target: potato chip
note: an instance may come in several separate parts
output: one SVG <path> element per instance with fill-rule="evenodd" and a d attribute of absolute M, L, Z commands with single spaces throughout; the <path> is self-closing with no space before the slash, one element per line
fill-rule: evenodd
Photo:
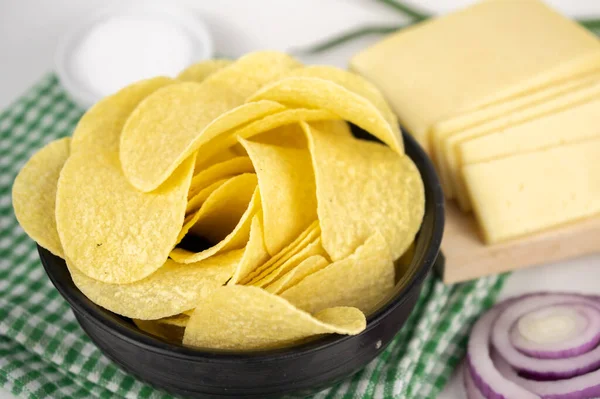
<path fill-rule="evenodd" d="M 235 271 L 227 285 L 232 285 L 236 284 L 268 259 L 269 255 L 265 246 L 262 225 L 262 212 L 258 212 L 258 214 L 253 217 L 248 242 L 244 249 L 244 254 Z"/>
<path fill-rule="evenodd" d="M 194 309 L 189 309 L 191 310 L 187 310 L 183 312 L 181 313 L 188 316 L 192 316 L 190 315 L 193 314 Z"/>
<path fill-rule="evenodd" d="M 321 244 L 321 238 L 319 237 L 304 247 L 298 248 L 297 252 L 293 253 L 286 259 L 281 259 L 268 269 L 263 272 L 257 279 L 257 281 L 251 283 L 251 285 L 259 287 L 264 287 L 277 280 L 278 278 L 296 267 L 306 259 L 315 255 L 326 255 L 326 254 Z"/>
<path fill-rule="evenodd" d="M 320 235 L 320 228 L 317 220 L 297 237 L 290 244 L 273 256 L 265 263 L 246 276 L 245 278 L 241 280 L 241 284 L 250 284 L 265 276 L 264 272 L 278 262 L 287 260 L 287 259 L 314 240 Z"/>
<path fill-rule="evenodd" d="M 214 73 L 201 83 L 187 82 L 179 83 L 158 91 L 149 97 L 132 113 L 124 127 L 121 142 L 121 152 L 120 156 L 124 172 L 131 184 L 143 191 L 152 191 L 170 176 L 178 165 L 199 148 L 202 144 L 226 131 L 263 116 L 282 110 L 284 106 L 272 101 L 261 101 L 248 104 L 244 104 L 245 99 L 265 84 L 277 79 L 290 69 L 299 65 L 294 59 L 282 53 L 270 52 L 259 52 L 245 56 L 228 66 Z"/>
<path fill-rule="evenodd" d="M 334 82 L 318 78 L 300 77 L 293 77 L 280 80 L 266 86 L 250 97 L 249 101 L 267 100 L 276 101 L 288 106 L 316 108 L 327 110 L 350 122 L 362 128 L 388 145 L 396 152 L 400 154 L 404 152 L 402 139 L 398 129 L 392 129 L 384 116 L 370 101 Z"/>
<path fill-rule="evenodd" d="M 283 125 L 251 137 L 251 142 L 275 146 L 300 149 L 305 151 L 308 147 L 307 140 L 303 130 L 298 123 L 293 123 L 291 124 Z M 334 122 L 344 123 L 344 121 L 336 121 Z M 240 140 L 240 145 L 244 147 Z"/>
<path fill-rule="evenodd" d="M 215 164 L 208 168 L 198 172 L 192 179 L 192 180 L 188 197 L 191 198 L 200 191 L 216 181 L 224 178 L 246 173 L 254 172 L 254 167 L 249 157 L 245 156 L 240 156 Z"/>
<path fill-rule="evenodd" d="M 279 278 L 265 287 L 266 290 L 274 294 L 278 294 L 295 285 L 307 276 L 312 274 L 325 267 L 330 263 L 323 256 L 315 255 L 305 259 Z"/>
<path fill-rule="evenodd" d="M 269 115 L 214 138 L 201 147 L 201 152 L 207 156 L 212 156 L 227 148 L 241 148 L 245 154 L 247 152 L 238 144 L 238 137 L 248 139 L 257 135 L 277 129 L 284 129 L 300 121 L 313 121 L 336 120 L 342 122 L 339 117 L 325 110 L 321 110 L 298 108 L 293 109 L 288 109 Z"/>
<path fill-rule="evenodd" d="M 202 81 L 215 72 L 231 64 L 232 62 L 231 60 L 221 59 L 214 59 L 199 62 L 192 65 L 183 70 L 177 77 L 178 80 L 185 81 L 201 82 Z"/>
<path fill-rule="evenodd" d="M 55 205 L 58 180 L 61 171 L 70 154 L 70 138 L 63 138 L 49 143 L 32 156 L 23 167 L 15 179 L 12 190 L 12 198 L 15 215 L 19 223 L 26 233 L 41 246 L 45 248 L 55 255 L 64 258 L 63 249 L 57 231 L 55 213 Z"/>
<path fill-rule="evenodd" d="M 172 259 L 179 263 L 194 263 L 218 253 L 242 248 L 247 244 L 249 237 L 252 219 L 255 214 L 260 210 L 260 194 L 258 189 L 256 189 L 248 206 L 235 227 L 225 238 L 213 246 L 205 250 L 198 252 L 193 252 L 180 248 L 176 248 L 171 251 L 170 255 Z"/>
<path fill-rule="evenodd" d="M 224 148 L 219 151 L 214 153 L 214 155 L 207 157 L 202 154 L 204 156 L 197 156 L 196 160 L 195 169 L 195 174 L 214 165 L 215 164 L 223 162 L 242 155 L 248 155 L 246 154 L 238 154 L 237 151 L 232 148 Z"/>
<path fill-rule="evenodd" d="M 258 288 L 235 285 L 219 288 L 204 300 L 200 301 L 189 321 L 185 331 L 183 344 L 204 348 L 233 349 L 267 349 L 285 346 L 315 335 L 333 333 L 352 335 L 360 333 L 366 326 L 365 316 L 358 309 L 345 307 L 327 309 L 313 316 L 296 308 L 283 299 Z"/>
<path fill-rule="evenodd" d="M 177 82 L 173 79 L 165 77 L 158 77 L 131 84 L 114 94 L 99 101 L 84 114 L 78 123 L 72 135 L 71 152 L 87 151 L 89 153 L 97 151 L 118 151 L 121 130 L 126 120 L 140 102 L 160 88 Z M 107 128 L 119 134 L 105 135 Z"/>
<path fill-rule="evenodd" d="M 220 242 L 229 234 L 233 231 L 240 221 L 242 216 L 248 208 L 255 191 L 257 184 L 257 179 L 255 174 L 243 174 L 232 178 L 213 191 L 208 197 L 196 214 L 187 216 L 179 238 L 182 238 L 190 230 L 196 235 L 207 239 L 213 243 Z"/>
<path fill-rule="evenodd" d="M 355 307 L 367 314 L 374 310 L 375 306 L 390 294 L 394 286 L 395 269 L 388 247 L 384 238 L 381 234 L 377 233 L 371 237 L 349 257 L 335 262 L 308 276 L 298 283 L 282 293 L 281 296 L 299 308 L 311 313 L 317 312 L 323 309 L 338 306 L 350 306 Z"/>
<path fill-rule="evenodd" d="M 387 242 L 394 260 L 400 257 L 413 240 L 420 226 L 424 212 L 424 187 L 418 170 L 410 158 L 396 153 L 390 149 L 378 143 L 360 140 L 342 135 L 327 134 L 319 124 L 302 124 L 309 138 L 316 179 L 318 214 L 322 232 L 323 246 L 333 260 L 340 260 L 351 254 L 378 230 L 382 233 Z"/>
<path fill-rule="evenodd" d="M 146 320 L 162 318 L 175 315 L 195 307 L 200 300 L 211 292 L 224 284 L 230 278 L 243 255 L 243 250 L 236 250 L 221 254 L 195 263 L 184 265 L 169 260 L 160 268 L 148 277 L 130 284 L 110 284 L 101 282 L 85 275 L 67 261 L 71 275 L 76 286 L 90 299 L 95 303 L 113 312 L 127 317 Z"/>
<path fill-rule="evenodd" d="M 184 333 L 184 329 L 183 327 L 166 324 L 153 320 L 143 320 L 133 319 L 134 324 L 141 330 L 149 334 L 163 339 L 169 342 L 177 343 L 181 343 L 183 338 Z"/>
<path fill-rule="evenodd" d="M 266 144 L 240 139 L 241 143 L 247 151 L 256 170 L 261 193 L 263 216 L 265 244 L 269 253 L 274 254 L 280 251 L 313 222 L 317 219 L 317 202 L 315 192 L 315 178 L 312 169 L 311 156 L 307 146 L 303 149 L 286 147 Z"/>
<path fill-rule="evenodd" d="M 389 125 L 391 130 L 399 137 L 401 137 L 398 120 L 380 91 L 376 86 L 361 76 L 357 74 L 331 66 L 323 65 L 312 65 L 292 70 L 287 76 L 294 77 L 308 77 L 319 78 L 331 81 L 363 97 L 373 104 L 378 109 Z"/>
<path fill-rule="evenodd" d="M 206 187 L 189 199 L 186 209 L 186 219 L 191 214 L 195 214 L 210 195 L 218 188 L 230 179 L 228 178 L 224 178 L 213 183 Z M 185 220 L 184 223 L 185 226 Z"/>
<path fill-rule="evenodd" d="M 158 322 L 158 323 L 181 327 L 185 328 L 189 320 L 189 315 L 182 313 L 179 314 L 155 320 Z"/>
<path fill-rule="evenodd" d="M 163 79 L 154 79 L 135 84 L 104 100 L 101 107 L 93 107 L 95 118 L 87 118 L 79 140 L 80 144 L 78 151 L 74 151 L 63 167 L 58 184 L 56 204 L 56 218 L 57 228 L 66 258 L 83 273 L 102 282 L 124 284 L 143 279 L 164 264 L 170 251 L 174 247 L 184 219 L 187 202 L 187 195 L 192 176 L 195 159 L 190 156 L 160 188 L 150 193 L 143 193 L 132 187 L 123 174 L 118 153 L 119 136 L 126 116 L 123 112 L 124 103 L 129 104 L 134 92 L 141 98 L 144 87 L 151 93 Z"/>

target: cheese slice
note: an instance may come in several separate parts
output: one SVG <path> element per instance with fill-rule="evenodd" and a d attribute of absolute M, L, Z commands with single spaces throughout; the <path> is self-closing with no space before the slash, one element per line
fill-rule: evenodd
<path fill-rule="evenodd" d="M 432 157 L 437 160 L 445 155 L 441 154 L 444 141 L 449 137 L 460 132 L 477 126 L 519 110 L 543 103 L 574 90 L 582 89 L 596 81 L 600 80 L 600 73 L 597 69 L 590 73 L 560 82 L 555 85 L 532 91 L 507 100 L 494 103 L 474 111 L 463 113 L 436 123 L 432 129 L 431 140 Z M 453 184 L 443 159 L 436 163 L 444 191 L 447 198 L 454 198 Z"/>
<path fill-rule="evenodd" d="M 473 126 L 525 107 L 544 101 L 548 99 L 580 87 L 600 78 L 600 71 L 596 69 L 593 71 L 558 82 L 553 85 L 529 92 L 498 102 L 496 102 L 470 112 L 461 113 L 452 117 L 443 120 L 435 124 L 432 129 L 433 135 L 442 134 L 450 134 Z M 599 64 L 596 68 L 600 68 Z"/>
<path fill-rule="evenodd" d="M 467 165 L 464 169 L 464 176 L 474 209 L 486 243 L 491 244 L 509 240 L 600 214 L 600 138 L 588 140 L 535 152 L 525 153 L 486 162 Z"/>
<path fill-rule="evenodd" d="M 593 69 L 600 62 L 600 44 L 595 36 L 574 22 L 557 13 L 538 0 L 488 0 L 452 14 L 424 22 L 396 33 L 358 54 L 351 61 L 351 68 L 371 81 L 380 88 L 391 103 L 401 123 L 429 150 L 428 130 L 437 122 L 452 115 L 481 107 L 492 103 Z"/>
<path fill-rule="evenodd" d="M 600 81 L 596 81 L 595 83 L 556 98 L 516 112 L 507 115 L 477 126 L 446 138 L 442 143 L 443 150 L 438 159 L 439 164 L 444 161 L 447 175 L 457 200 L 462 210 L 466 211 L 470 210 L 470 206 L 467 194 L 459 174 L 462 166 L 462 162 L 458 155 L 458 147 L 461 143 L 471 139 L 481 137 L 518 124 L 560 111 L 591 100 L 600 96 Z"/>
<path fill-rule="evenodd" d="M 463 165 L 482 162 L 505 157 L 525 152 L 530 152 L 559 145 L 596 137 L 600 137 L 600 96 L 592 101 L 575 106 L 562 111 L 478 138 L 459 144 L 458 148 L 459 156 Z"/>

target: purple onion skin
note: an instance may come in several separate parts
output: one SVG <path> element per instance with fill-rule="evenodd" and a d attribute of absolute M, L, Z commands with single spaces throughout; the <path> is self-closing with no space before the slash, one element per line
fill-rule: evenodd
<path fill-rule="evenodd" d="M 467 354 L 467 360 L 466 364 L 465 371 L 469 373 L 476 387 L 483 396 L 487 399 L 522 399 L 520 398 L 511 398 L 498 393 L 492 390 L 490 386 L 483 379 L 476 370 L 472 363 L 471 359 L 469 354 Z M 532 393 L 531 394 L 531 398 L 535 397 L 540 398 L 540 397 Z M 527 389 L 521 387 L 524 391 Z M 508 383 L 512 383 L 511 382 L 507 380 Z"/>
<path fill-rule="evenodd" d="M 463 379 L 463 383 L 466 391 L 467 399 L 486 399 L 486 398 L 477 387 L 469 370 L 469 365 L 465 362 L 462 367 Z"/>
<path fill-rule="evenodd" d="M 575 392 L 568 394 L 545 395 L 540 398 L 545 399 L 591 399 L 600 398 L 600 384 L 599 386 L 587 388 L 583 390 Z"/>
<path fill-rule="evenodd" d="M 561 359 L 575 357 L 586 353 L 593 349 L 600 344 L 600 331 L 598 331 L 587 340 L 577 346 L 567 347 L 563 347 L 563 349 L 552 348 L 552 345 L 548 345 L 549 348 L 538 349 L 523 347 L 515 340 L 515 327 L 514 325 L 509 334 L 511 335 L 510 340 L 513 345 L 513 347 L 523 354 L 527 356 L 545 360 L 552 359 Z M 588 306 L 583 306 L 589 311 L 597 308 L 596 307 Z M 587 298 L 582 295 L 582 298 L 595 300 L 593 298 Z M 579 295 L 574 295 L 572 296 L 576 297 Z M 591 320 L 590 324 L 594 324 Z M 590 316 L 584 316 L 587 318 Z M 589 325 L 587 328 L 591 328 Z"/>
<path fill-rule="evenodd" d="M 532 372 L 528 370 L 519 370 L 518 374 L 524 378 L 535 381 L 550 381 L 563 380 L 578 377 L 594 371 L 600 368 L 600 362 L 597 362 L 598 366 L 594 367 L 593 366 L 582 368 L 573 369 L 569 373 L 551 372 L 540 373 Z"/>
<path fill-rule="evenodd" d="M 580 389 L 576 386 L 582 383 L 578 380 L 585 376 L 565 380 L 541 381 L 528 380 L 519 375 L 498 353 L 493 353 L 492 358 L 501 374 L 508 380 L 533 392 L 537 392 L 542 399 L 591 399 L 600 398 L 600 372 L 596 371 L 598 382 L 596 385 Z M 573 386 L 569 392 L 555 393 L 549 393 L 557 389 L 556 384 L 560 384 L 562 389 L 565 390 L 565 384 L 569 384 Z"/>
<path fill-rule="evenodd" d="M 600 342 L 600 332 L 595 339 L 587 343 L 576 348 L 573 348 L 568 350 L 552 352 L 544 351 L 529 351 L 521 348 L 517 348 L 520 352 L 530 357 L 541 359 L 557 359 L 568 358 L 578 356 L 588 352 L 596 347 Z"/>
<path fill-rule="evenodd" d="M 507 361 L 512 364 L 518 370 L 520 374 L 530 379 L 545 381 L 549 380 L 564 379 L 570 378 L 585 374 L 600 368 L 600 347 L 596 347 L 595 349 L 580 356 L 588 356 L 587 364 L 581 364 L 580 367 L 565 368 L 564 364 L 566 359 L 550 359 L 546 360 L 538 359 L 541 362 L 547 363 L 543 370 L 533 369 L 529 366 L 516 364 L 507 357 Z M 559 293 L 552 295 L 544 294 L 539 296 L 543 299 L 545 297 L 556 297 L 556 300 L 563 299 L 566 301 L 560 305 L 565 305 L 571 303 L 569 297 L 574 298 L 579 296 L 582 300 L 591 301 L 596 301 L 595 299 L 591 299 L 581 295 L 577 295 Z M 505 346 L 498 347 L 495 342 L 493 336 L 499 332 L 493 330 L 490 336 L 490 340 L 495 348 L 502 354 L 504 349 L 520 354 L 522 353 L 512 346 Z M 553 371 L 551 367 L 547 365 L 553 361 L 559 363 L 563 363 L 562 370 Z M 525 300 L 536 299 L 530 297 L 520 297 L 509 304 L 505 305 L 505 308 Z M 587 306 L 593 306 L 598 310 L 600 307 L 600 303 Z M 498 321 L 503 315 L 499 315 L 498 319 L 496 320 L 494 328 L 497 328 Z M 586 305 L 586 303 L 572 302 L 573 305 Z M 559 298 L 563 296 L 567 298 Z"/>

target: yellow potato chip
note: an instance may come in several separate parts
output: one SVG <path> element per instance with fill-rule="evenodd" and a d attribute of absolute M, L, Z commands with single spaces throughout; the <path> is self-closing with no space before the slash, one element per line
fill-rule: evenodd
<path fill-rule="evenodd" d="M 175 315 L 195 307 L 198 302 L 204 297 L 227 281 L 233 273 L 243 254 L 243 250 L 238 250 L 225 253 L 191 264 L 183 265 L 169 260 L 160 268 L 148 277 L 130 284 L 112 284 L 104 283 L 86 276 L 75 267 L 67 262 L 74 283 L 84 294 L 95 303 L 115 313 L 128 317 L 139 319 L 158 319 Z"/>
<path fill-rule="evenodd" d="M 249 101 L 267 100 L 276 101 L 288 106 L 316 108 L 327 110 L 350 122 L 362 128 L 388 145 L 396 152 L 400 154 L 404 152 L 402 139 L 398 129 L 393 129 L 382 114 L 370 101 L 334 82 L 318 78 L 300 77 L 293 77 L 280 80 L 266 86 L 250 97 Z"/>
<path fill-rule="evenodd" d="M 289 71 L 303 66 L 300 62 L 289 55 L 281 52 L 271 51 L 257 51 L 243 56 L 227 67 L 210 76 L 209 80 L 227 85 L 239 101 L 243 101 L 252 94 L 266 84 L 280 79 L 286 75 Z"/>
<path fill-rule="evenodd" d="M 303 130 L 298 123 L 293 123 L 291 124 L 283 125 L 251 137 L 251 142 L 289 148 L 294 148 L 302 150 L 306 150 L 308 147 L 307 140 Z M 334 121 L 337 122 L 344 123 L 344 121 Z M 239 144 L 244 147 L 240 140 Z"/>
<path fill-rule="evenodd" d="M 49 143 L 30 158 L 20 171 L 15 179 L 12 190 L 12 198 L 15 215 L 19 223 L 26 233 L 41 246 L 45 248 L 55 255 L 64 258 L 63 250 L 57 230 L 55 212 L 55 206 L 57 186 L 60 173 L 70 153 L 70 138 L 64 138 Z"/>
<path fill-rule="evenodd" d="M 339 117 L 332 113 L 324 110 L 297 108 L 291 108 L 275 113 L 249 123 L 220 135 L 209 141 L 201 147 L 200 151 L 208 157 L 214 156 L 225 149 L 231 148 L 237 152 L 241 148 L 242 155 L 246 155 L 246 151 L 238 142 L 238 137 L 248 139 L 252 137 L 278 128 L 283 129 L 288 127 L 300 121 L 313 121 L 336 120 L 342 122 Z"/>
<path fill-rule="evenodd" d="M 185 328 L 189 319 L 190 316 L 186 314 L 183 313 L 159 319 L 156 320 L 158 323 L 181 327 Z"/>
<path fill-rule="evenodd" d="M 244 105 L 245 99 L 265 84 L 277 79 L 290 69 L 299 65 L 294 59 L 282 53 L 270 52 L 257 52 L 246 56 L 212 74 L 201 83 L 187 82 L 179 83 L 158 91 L 149 97 L 132 113 L 124 127 L 121 140 L 120 155 L 124 172 L 131 184 L 143 191 L 152 191 L 170 176 L 178 165 L 209 140 L 227 131 L 250 121 L 284 109 L 280 104 L 268 100 Z"/>
<path fill-rule="evenodd" d="M 304 247 L 297 250 L 297 252 L 293 253 L 286 259 L 282 259 L 271 267 L 263 272 L 256 282 L 253 282 L 251 285 L 259 287 L 265 287 L 278 279 L 278 278 L 296 267 L 306 259 L 315 255 L 326 255 L 326 254 L 321 244 L 321 238 L 317 237 L 315 240 Z"/>
<path fill-rule="evenodd" d="M 315 255 L 307 258 L 276 280 L 265 287 L 266 291 L 276 294 L 282 292 L 295 285 L 306 277 L 327 266 L 329 263 L 323 256 Z"/>
<path fill-rule="evenodd" d="M 283 299 L 258 288 L 235 285 L 219 288 L 204 300 L 200 301 L 189 321 L 185 331 L 183 344 L 203 348 L 236 349 L 242 350 L 275 348 L 292 344 L 300 340 L 319 334 L 334 333 L 352 335 L 360 333 L 366 326 L 365 316 L 358 309 L 345 307 L 328 309 L 313 316 L 296 308 Z"/>
<path fill-rule="evenodd" d="M 188 316 L 192 316 L 190 315 L 193 314 L 194 309 L 189 309 L 191 310 L 187 310 L 183 312 L 181 313 Z"/>
<path fill-rule="evenodd" d="M 307 146 L 303 149 L 286 147 L 266 144 L 240 139 L 241 143 L 247 151 L 257 172 L 262 202 L 265 244 L 270 254 L 274 254 L 278 252 L 288 244 L 317 219 L 317 202 L 315 192 L 315 178 L 312 169 L 311 156 Z"/>
<path fill-rule="evenodd" d="M 211 184 L 203 189 L 188 200 L 186 211 L 186 218 L 190 214 L 195 214 L 210 195 L 218 188 L 230 179 L 226 178 L 217 181 Z M 184 223 L 185 226 L 185 220 Z"/>
<path fill-rule="evenodd" d="M 66 258 L 83 273 L 102 282 L 123 284 L 140 280 L 152 273 L 164 264 L 171 250 L 175 246 L 185 215 L 188 191 L 195 161 L 193 156 L 186 160 L 160 188 L 150 193 L 143 193 L 132 187 L 123 174 L 118 153 L 119 136 L 126 116 L 122 111 L 123 101 L 129 104 L 130 94 L 135 90 L 141 98 L 144 86 L 150 92 L 156 89 L 157 82 L 164 82 L 164 78 L 134 84 L 135 89 L 127 88 L 104 100 L 102 107 L 92 108 L 95 118 L 86 119 L 85 132 L 102 132 L 97 136 L 82 133 L 78 152 L 73 151 L 61 172 L 58 184 L 56 203 L 56 218 L 57 228 Z M 91 146 L 92 141 L 98 145 Z"/>
<path fill-rule="evenodd" d="M 379 89 L 370 82 L 361 76 L 352 72 L 331 66 L 323 65 L 312 65 L 301 68 L 298 68 L 291 71 L 287 76 L 294 77 L 311 77 L 329 80 L 363 97 L 372 103 L 381 113 L 389 125 L 391 130 L 399 137 L 401 137 L 398 120 Z"/>
<path fill-rule="evenodd" d="M 178 80 L 184 81 L 188 81 L 201 82 L 202 81 L 215 72 L 231 64 L 232 61 L 224 59 L 215 59 L 213 60 L 201 61 L 190 66 L 183 70 L 177 77 Z"/>
<path fill-rule="evenodd" d="M 244 154 L 239 154 L 232 148 L 224 148 L 217 152 L 213 155 L 208 157 L 204 156 L 197 156 L 196 160 L 195 169 L 195 174 L 196 174 L 205 169 L 206 169 L 215 164 L 223 162 L 242 155 L 248 155 Z"/>
<path fill-rule="evenodd" d="M 240 221 L 242 216 L 247 210 L 255 191 L 257 184 L 257 179 L 255 174 L 242 174 L 228 180 L 212 192 L 196 213 L 187 217 L 179 237 L 181 239 L 190 230 L 196 235 L 207 239 L 213 243 L 220 242 L 229 234 L 233 231 Z"/>
<path fill-rule="evenodd" d="M 243 279 L 241 280 L 241 284 L 250 284 L 265 276 L 264 272 L 278 262 L 287 260 L 291 256 L 296 253 L 318 237 L 320 233 L 320 228 L 317 220 L 315 221 L 291 243 L 279 252 L 271 257 L 268 261 L 256 269 Z"/>
<path fill-rule="evenodd" d="M 208 168 L 198 172 L 192 179 L 188 197 L 191 198 L 200 191 L 215 182 L 224 178 L 246 173 L 254 172 L 254 167 L 249 157 L 245 156 L 240 156 L 215 164 Z"/>
<path fill-rule="evenodd" d="M 394 286 L 395 268 L 388 247 L 384 238 L 381 234 L 377 233 L 371 237 L 351 255 L 347 258 L 337 261 L 306 277 L 301 281 L 287 290 L 281 293 L 281 296 L 299 308 L 311 313 L 317 312 L 323 309 L 338 306 L 350 306 L 355 307 L 367 314 L 373 310 L 384 299 L 390 294 Z"/>
<path fill-rule="evenodd" d="M 171 78 L 163 77 L 158 77 L 131 84 L 114 94 L 100 100 L 85 113 L 78 123 L 72 135 L 71 152 L 87 151 L 89 153 L 97 151 L 118 151 L 121 130 L 126 120 L 136 107 L 147 97 L 159 89 L 177 82 Z M 107 128 L 120 134 L 104 135 Z"/>
<path fill-rule="evenodd" d="M 183 338 L 184 333 L 184 329 L 183 327 L 166 324 L 153 320 L 144 320 L 132 319 L 135 325 L 141 330 L 149 334 L 163 339 L 169 342 L 177 343 L 181 343 Z"/>
<path fill-rule="evenodd" d="M 218 87 L 206 87 L 202 84 L 185 82 L 166 87 L 150 96 L 136 108 L 124 126 L 120 149 L 120 156 L 124 172 L 132 185 L 145 192 L 152 191 L 171 175 L 176 167 L 198 149 L 201 144 L 222 133 L 253 119 L 256 119 L 283 109 L 281 105 L 271 101 L 257 102 L 238 106 L 227 101 L 227 88 L 221 85 L 220 92 Z"/>
<path fill-rule="evenodd" d="M 264 239 L 262 225 L 262 212 L 258 212 L 253 218 L 250 230 L 249 240 L 244 249 L 244 254 L 231 278 L 226 285 L 232 285 L 236 284 L 268 259 L 269 255 L 264 244 Z"/>
<path fill-rule="evenodd" d="M 176 248 L 172 250 L 170 255 L 172 259 L 179 263 L 194 263 L 218 253 L 242 248 L 247 244 L 249 237 L 252 219 L 255 214 L 260 210 L 260 194 L 258 189 L 256 189 L 248 206 L 235 227 L 225 238 L 213 246 L 200 252 L 193 252 L 180 248 Z"/>
<path fill-rule="evenodd" d="M 424 212 L 424 187 L 418 170 L 408 156 L 398 154 L 381 144 L 357 139 L 343 135 L 329 134 L 317 123 L 309 125 L 302 123 L 309 139 L 316 179 L 318 208 L 318 213 L 322 234 L 323 246 L 333 260 L 340 260 L 350 255 L 371 236 L 378 230 L 382 233 L 387 242 L 394 260 L 401 256 L 413 240 L 420 226 Z"/>

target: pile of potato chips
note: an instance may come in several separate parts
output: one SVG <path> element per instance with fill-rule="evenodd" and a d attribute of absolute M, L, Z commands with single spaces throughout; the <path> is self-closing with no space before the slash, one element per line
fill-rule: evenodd
<path fill-rule="evenodd" d="M 323 66 L 304 66 L 290 56 L 276 52 L 256 52 L 234 61 L 210 61 L 191 66 L 175 79 L 160 77 L 135 83 L 98 102 L 82 118 L 72 136 L 50 143 L 30 159 L 15 181 L 13 191 L 14 212 L 26 232 L 42 246 L 65 260 L 76 286 L 95 303 L 115 313 L 131 318 L 141 330 L 191 346 L 245 350 L 281 347 L 324 333 L 357 334 L 366 327 L 365 316 L 390 294 L 395 282 L 394 261 L 408 249 L 421 225 L 424 209 L 424 188 L 419 172 L 403 151 L 403 144 L 396 119 L 379 92 L 369 82 L 344 70 Z M 355 139 L 346 121 L 361 127 L 384 143 Z M 199 236 L 207 243 L 204 247 L 185 245 Z"/>

